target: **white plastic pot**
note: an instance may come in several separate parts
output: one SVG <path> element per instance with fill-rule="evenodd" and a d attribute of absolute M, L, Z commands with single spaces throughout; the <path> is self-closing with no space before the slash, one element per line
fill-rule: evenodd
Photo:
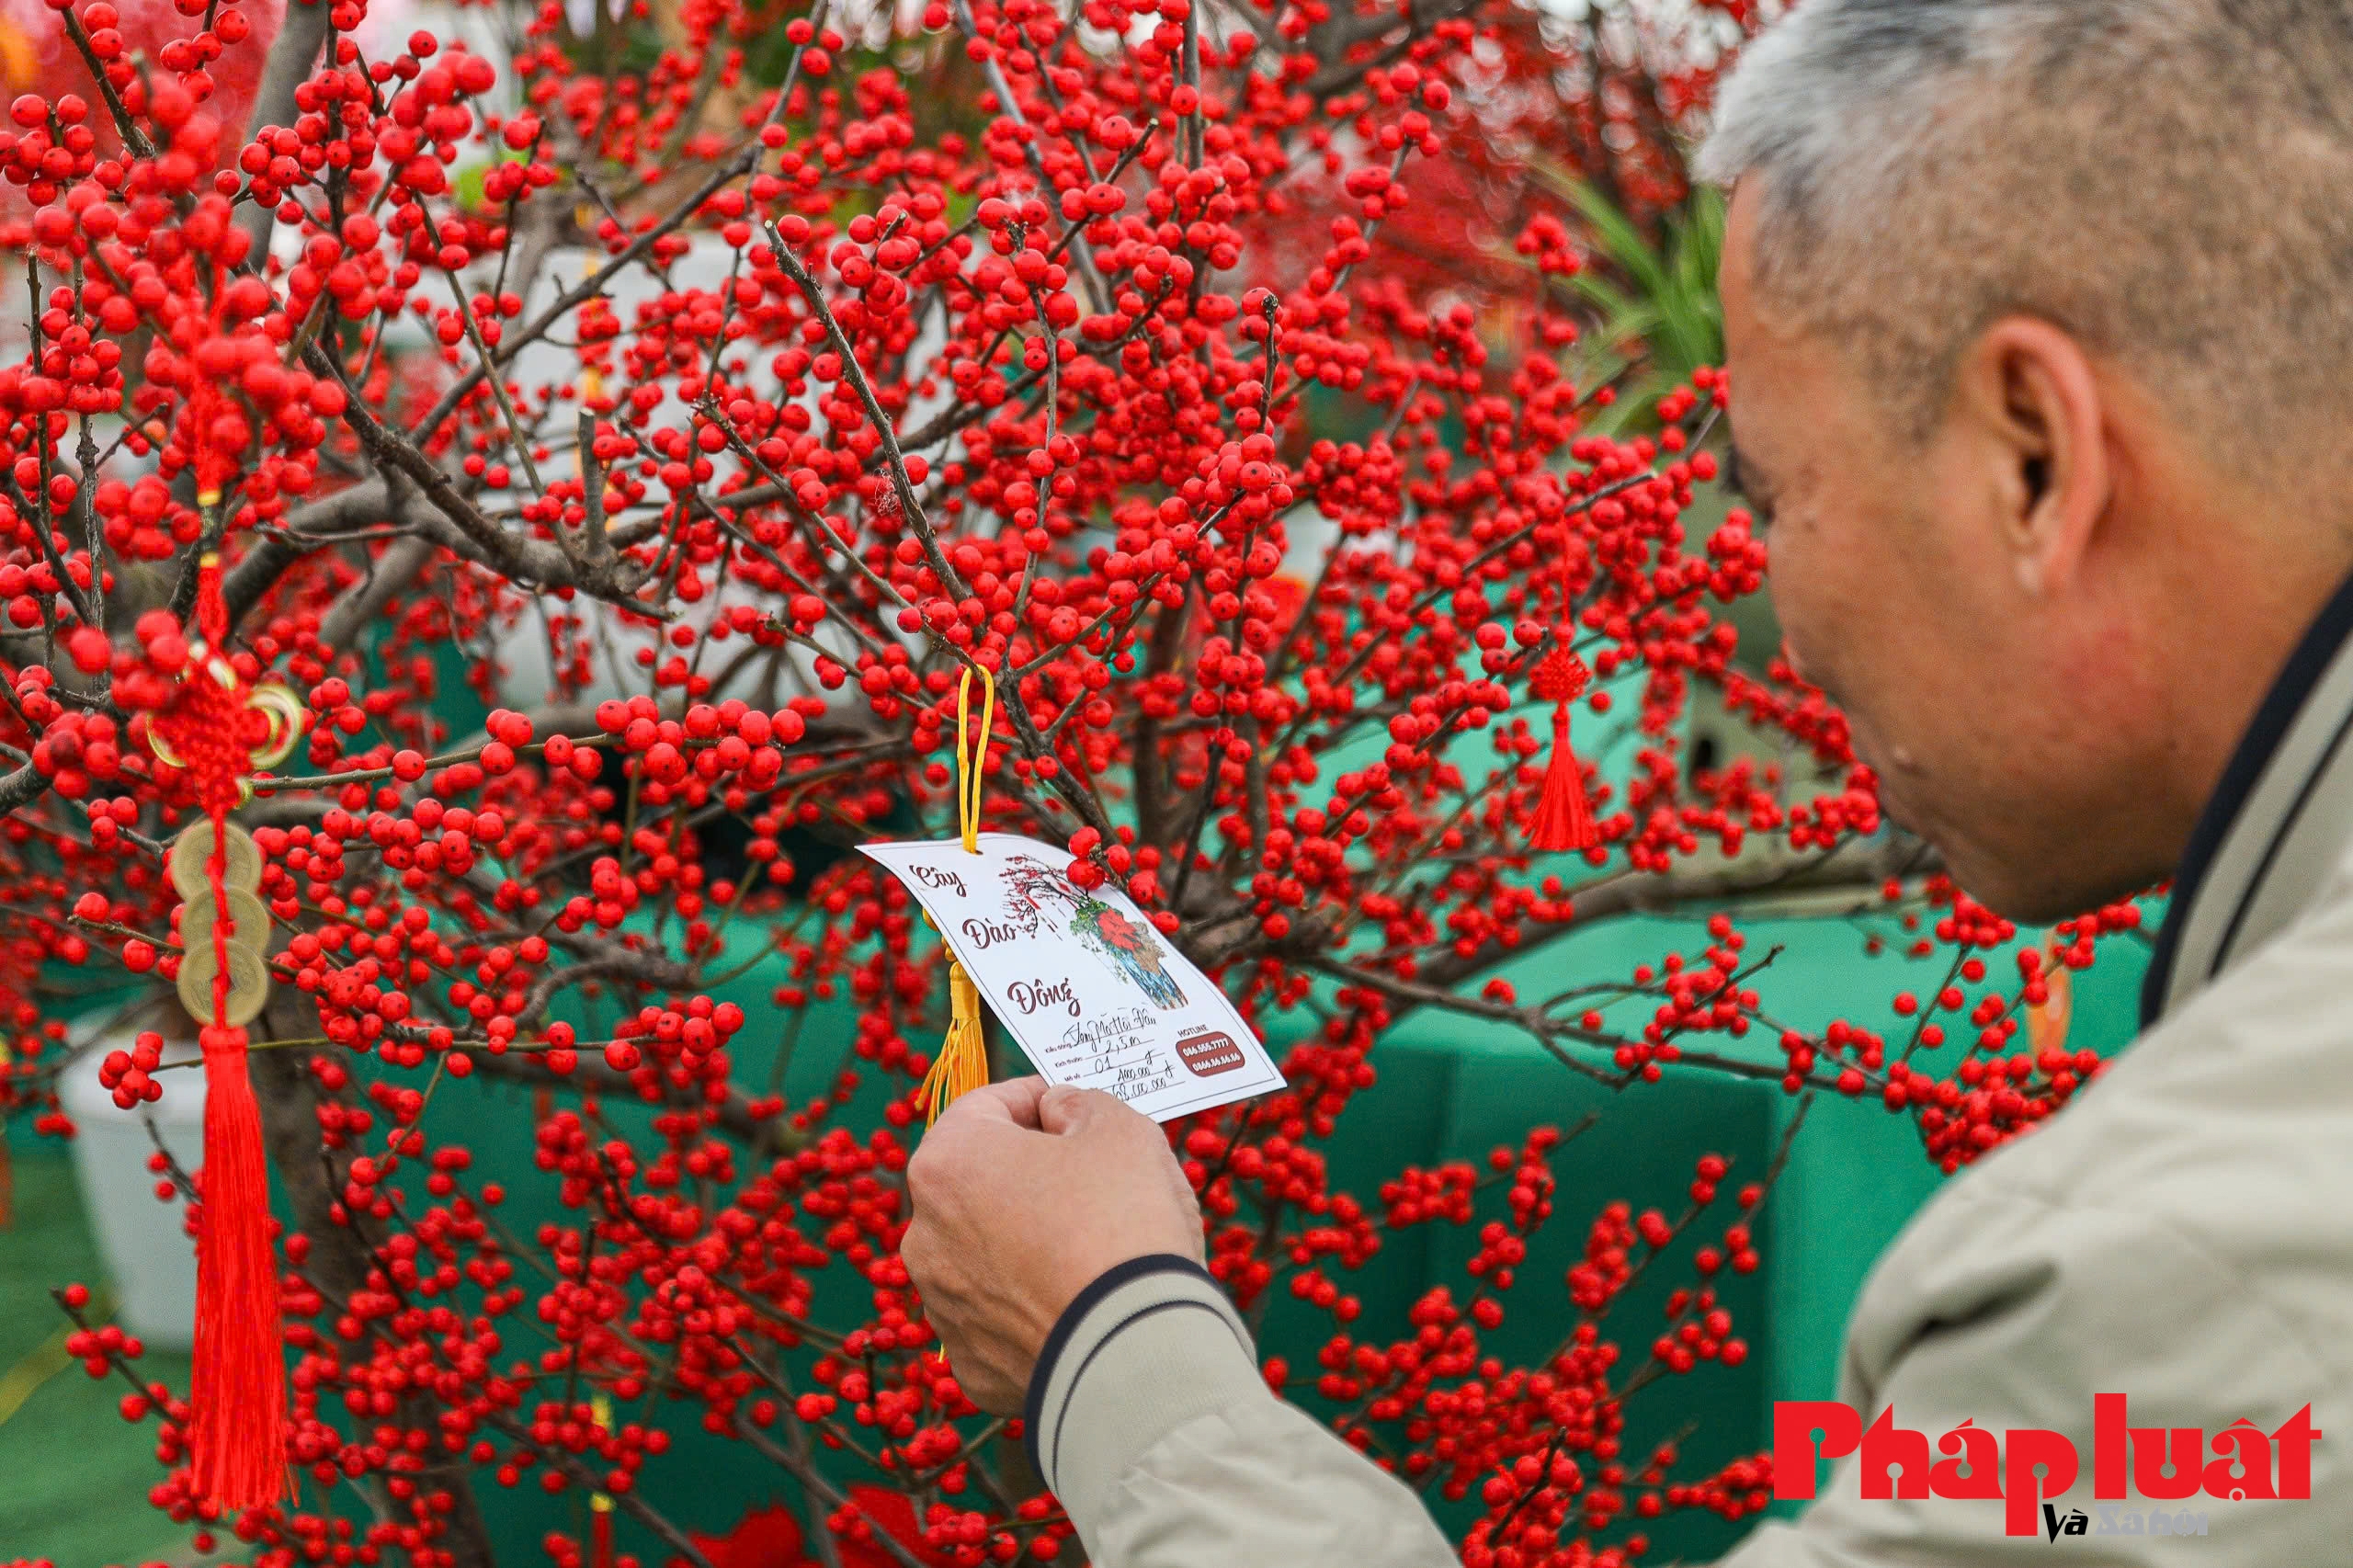
<path fill-rule="evenodd" d="M 99 1082 L 99 1066 L 109 1051 L 131 1049 L 137 1027 L 119 1025 L 92 1036 L 58 1082 L 59 1098 L 78 1130 L 70 1145 L 85 1214 L 114 1290 L 117 1323 L 153 1347 L 185 1350 L 192 1344 L 197 1290 L 194 1243 L 185 1229 L 185 1199 L 156 1198 L 157 1176 L 147 1165 L 154 1148 L 148 1121 L 182 1167 L 192 1172 L 201 1164 L 205 1090 L 201 1067 L 178 1068 L 160 1075 L 165 1088 L 161 1100 L 124 1111 Z M 195 1059 L 193 1045 L 166 1048 L 165 1062 Z"/>

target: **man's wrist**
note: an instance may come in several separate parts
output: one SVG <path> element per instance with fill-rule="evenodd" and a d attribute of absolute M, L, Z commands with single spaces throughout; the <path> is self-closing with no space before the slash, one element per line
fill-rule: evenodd
<path fill-rule="evenodd" d="M 1173 1254 L 1155 1254 L 1118 1264 L 1088 1285 L 1058 1319 L 1035 1366 L 1024 1410 L 1027 1444 L 1039 1473 L 1078 1518 L 1079 1494 L 1101 1489 L 1166 1432 L 1187 1420 L 1254 1395 L 1271 1398 L 1261 1378 L 1247 1330 L 1221 1287 L 1197 1261 Z"/>

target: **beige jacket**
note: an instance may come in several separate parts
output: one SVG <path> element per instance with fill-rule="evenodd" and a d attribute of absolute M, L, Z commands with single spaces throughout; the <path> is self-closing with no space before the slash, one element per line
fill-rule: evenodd
<path fill-rule="evenodd" d="M 1720 1568 L 1995 1568 L 2026 1563 L 2299 1568 L 2353 1563 L 2353 583 L 2308 634 L 2252 723 L 2193 836 L 2150 971 L 2141 1039 L 2061 1116 L 1949 1182 L 1878 1261 L 1847 1327 L 1839 1395 L 1867 1424 L 1892 1404 L 1894 1425 L 1937 1440 L 1966 1421 L 1995 1434 L 2037 1428 L 2066 1437 L 2080 1460 L 2075 1484 L 2048 1503 L 2030 1495 L 2031 1534 L 2006 1534 L 2004 1501 L 1938 1496 L 1865 1500 L 1857 1456 L 1838 1460 L 1801 1517 L 1760 1526 Z M 1165 1257 L 1138 1261 L 1105 1278 L 1063 1317 L 1029 1393 L 1030 1437 L 1040 1466 L 1100 1568 L 1403 1568 L 1454 1559 L 1413 1494 L 1264 1387 L 1243 1324 L 1206 1274 Z M 2102 1487 L 2095 1395 L 2124 1395 L 2125 1426 L 2201 1429 L 2199 1460 L 2220 1492 L 2162 1501 L 2163 1467 L 2118 1497 Z M 2230 1500 L 2231 1483 L 2251 1468 L 2291 1483 L 2292 1448 L 2309 1456 L 2309 1498 Z M 2243 1416 L 2266 1434 L 2256 1467 L 2227 1460 L 2214 1439 Z M 2296 1419 L 2306 1405 L 2319 1437 L 2298 1443 Z"/>

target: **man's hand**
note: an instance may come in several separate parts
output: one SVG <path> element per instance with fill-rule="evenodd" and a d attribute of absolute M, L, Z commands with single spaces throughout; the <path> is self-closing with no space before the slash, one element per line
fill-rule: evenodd
<path fill-rule="evenodd" d="M 1096 1278 L 1117 1264 L 1159 1252 L 1202 1259 L 1202 1228 L 1195 1197 L 1159 1126 L 1106 1092 L 1055 1086 L 1033 1076 L 989 1085 L 961 1096 L 925 1134 L 906 1171 L 914 1214 L 900 1250 L 968 1398 L 995 1414 L 1018 1415 L 1038 1357 L 1062 1311 Z"/>

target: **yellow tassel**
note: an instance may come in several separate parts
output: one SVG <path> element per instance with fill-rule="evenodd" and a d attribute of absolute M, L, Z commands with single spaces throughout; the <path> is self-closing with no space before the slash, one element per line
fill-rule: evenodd
<path fill-rule="evenodd" d="M 949 971 L 952 1019 L 938 1052 L 922 1085 L 921 1093 L 926 1104 L 927 1127 L 959 1096 L 988 1084 L 989 1076 L 979 994 L 960 964 L 951 960 Z"/>
<path fill-rule="evenodd" d="M 990 1082 L 979 991 L 958 962 L 951 958 L 949 971 L 952 1021 L 919 1091 L 926 1108 L 926 1127 L 958 1096 Z M 977 837 L 986 752 L 994 713 L 994 679 L 985 669 L 980 670 L 983 691 L 980 736 L 976 748 L 968 740 L 970 711 L 969 696 L 973 666 L 966 665 L 959 683 L 956 786 L 960 834 L 964 849 L 978 854 Z"/>

